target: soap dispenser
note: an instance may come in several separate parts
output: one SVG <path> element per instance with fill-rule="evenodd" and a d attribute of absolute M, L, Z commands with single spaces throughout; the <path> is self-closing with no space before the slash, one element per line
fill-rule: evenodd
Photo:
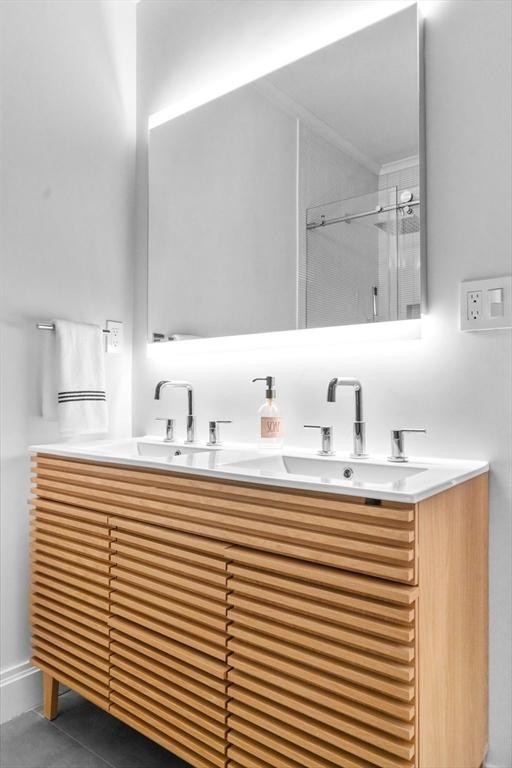
<path fill-rule="evenodd" d="M 253 382 L 260 381 L 266 381 L 265 401 L 258 411 L 260 423 L 260 446 L 263 448 L 277 448 L 281 446 L 283 442 L 284 432 L 283 420 L 275 403 L 276 397 L 275 378 L 271 376 L 260 378 L 256 378 L 252 380 Z"/>

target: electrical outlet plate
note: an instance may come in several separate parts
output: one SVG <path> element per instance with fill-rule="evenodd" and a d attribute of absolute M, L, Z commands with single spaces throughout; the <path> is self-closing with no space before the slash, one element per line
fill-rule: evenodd
<path fill-rule="evenodd" d="M 119 321 L 106 320 L 106 329 L 110 332 L 104 336 L 106 336 L 106 353 L 113 354 L 121 352 L 123 343 L 123 323 Z"/>
<path fill-rule="evenodd" d="M 478 290 L 476 291 L 468 291 L 466 294 L 466 312 L 467 320 L 471 322 L 480 321 L 482 314 L 482 290 Z"/>
<path fill-rule="evenodd" d="M 512 276 L 461 282 L 460 301 L 460 312 L 461 330 L 488 330 L 512 327 Z"/>

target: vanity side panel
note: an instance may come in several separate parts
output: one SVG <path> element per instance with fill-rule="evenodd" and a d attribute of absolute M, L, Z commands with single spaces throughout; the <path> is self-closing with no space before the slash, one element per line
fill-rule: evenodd
<path fill-rule="evenodd" d="M 419 570 L 418 630 L 419 660 L 418 720 L 419 724 L 419 768 L 479 768 L 485 756 L 488 739 L 488 475 L 485 474 L 418 504 Z"/>

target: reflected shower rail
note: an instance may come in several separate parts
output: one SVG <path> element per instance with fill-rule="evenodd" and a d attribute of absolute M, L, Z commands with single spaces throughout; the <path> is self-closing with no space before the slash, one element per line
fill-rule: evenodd
<path fill-rule="evenodd" d="M 306 230 L 311 230 L 327 226 L 333 224 L 345 222 L 350 222 L 354 220 L 382 213 L 404 209 L 411 208 L 420 204 L 420 200 L 413 200 L 409 202 L 401 202 L 393 205 L 385 206 L 377 206 L 375 209 L 357 214 L 350 214 L 343 217 L 334 218 L 330 219 L 326 219 L 325 216 L 321 216 L 321 222 L 313 222 L 306 225 Z"/>

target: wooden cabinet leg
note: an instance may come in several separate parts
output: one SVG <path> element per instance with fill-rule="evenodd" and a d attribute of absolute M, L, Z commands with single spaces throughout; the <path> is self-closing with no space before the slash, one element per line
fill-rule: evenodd
<path fill-rule="evenodd" d="M 58 698 L 59 684 L 57 680 L 47 673 L 43 671 L 43 713 L 45 718 L 49 720 L 55 719 L 58 713 Z"/>

